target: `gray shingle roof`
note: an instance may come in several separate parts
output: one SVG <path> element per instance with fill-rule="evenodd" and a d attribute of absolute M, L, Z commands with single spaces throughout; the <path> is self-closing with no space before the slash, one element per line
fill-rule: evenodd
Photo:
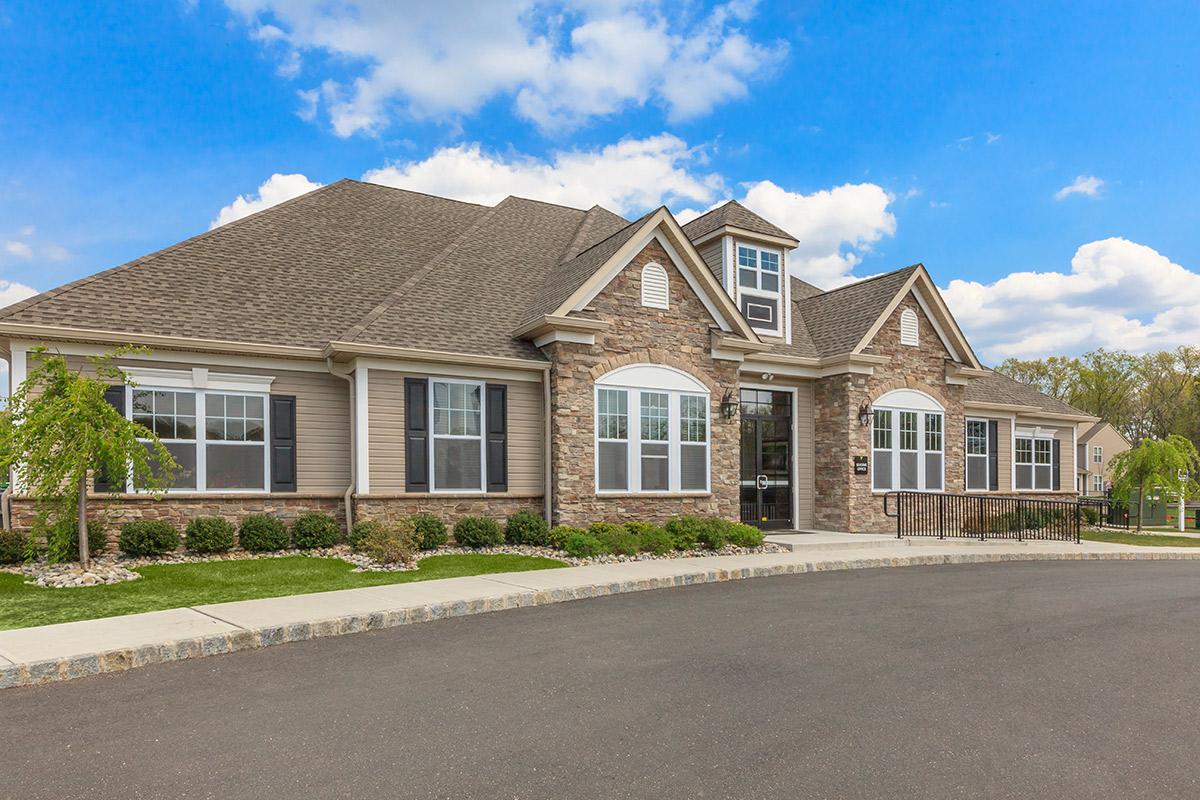
<path fill-rule="evenodd" d="M 817 352 L 821 358 L 851 352 L 867 333 L 918 266 L 914 265 L 803 299 L 798 303 L 798 309 L 806 324 Z"/>
<path fill-rule="evenodd" d="M 1015 380 L 991 369 L 986 376 L 970 380 L 964 391 L 964 401 L 969 402 L 986 402 L 1034 406 L 1048 413 L 1092 416 L 1033 387 Z"/>
<path fill-rule="evenodd" d="M 731 200 L 726 203 L 689 222 L 683 229 L 688 238 L 694 241 L 713 231 L 726 226 L 736 227 L 755 232 L 796 241 L 795 237 L 746 208 L 736 201 Z"/>

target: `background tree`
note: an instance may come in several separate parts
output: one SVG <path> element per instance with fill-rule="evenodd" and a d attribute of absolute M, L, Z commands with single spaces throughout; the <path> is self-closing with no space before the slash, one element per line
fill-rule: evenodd
<path fill-rule="evenodd" d="M 1044 393 L 1067 402 L 1078 378 L 1079 364 L 1077 359 L 1059 356 L 1052 356 L 1045 359 L 1025 360 L 1010 358 L 1005 360 L 996 370 L 1021 382 L 1035 387 Z"/>
<path fill-rule="evenodd" d="M 1186 499 L 1195 496 L 1200 488 L 1196 480 L 1200 471 L 1200 453 L 1192 442 L 1183 436 L 1171 435 L 1163 439 L 1144 439 L 1137 447 L 1118 454 L 1112 461 L 1114 497 L 1124 503 L 1138 503 L 1137 530 L 1143 529 L 1141 507 L 1146 496 L 1155 491 L 1167 492 Z"/>
<path fill-rule="evenodd" d="M 41 347 L 31 350 L 31 366 L 27 377 L 13 393 L 0 419 L 0 467 L 14 476 L 17 488 L 38 500 L 37 528 L 47 531 L 48 558 L 53 561 L 64 560 L 70 541 L 57 541 L 51 532 L 65 528 L 57 523 L 73 519 L 79 542 L 79 558 L 86 569 L 90 559 L 86 529 L 88 477 L 97 470 L 118 478 L 111 483 L 123 489 L 125 475 L 131 477 L 135 486 L 152 491 L 166 489 L 178 464 L 152 431 L 123 417 L 104 397 L 109 385 L 128 383 L 127 375 L 115 365 L 115 358 L 135 350 L 122 349 L 106 355 L 88 357 L 92 375 L 70 369 L 64 357 Z"/>

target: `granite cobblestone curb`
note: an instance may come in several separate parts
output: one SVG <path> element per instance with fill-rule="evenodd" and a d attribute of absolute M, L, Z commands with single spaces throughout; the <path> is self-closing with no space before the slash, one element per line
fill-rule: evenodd
<path fill-rule="evenodd" d="M 1048 552 L 962 553 L 871 557 L 801 561 L 754 567 L 708 568 L 671 576 L 634 579 L 543 590 L 524 589 L 514 586 L 512 591 L 499 596 L 439 602 L 402 608 L 347 615 L 286 625 L 234 631 L 56 659 L 0 666 L 0 689 L 37 685 L 132 669 L 155 664 L 226 654 L 264 647 L 517 608 L 521 608 L 642 591 L 791 574 L 899 567 L 1038 561 L 1162 561 L 1200 560 L 1200 553 L 1173 551 L 1085 551 L 1076 553 Z"/>

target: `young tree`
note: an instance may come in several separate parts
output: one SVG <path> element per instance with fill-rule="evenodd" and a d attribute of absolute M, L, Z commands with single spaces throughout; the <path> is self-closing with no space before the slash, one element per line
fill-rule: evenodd
<path fill-rule="evenodd" d="M 137 487 L 153 491 L 166 488 L 178 464 L 152 431 L 125 418 L 104 396 L 109 385 L 129 383 L 126 374 L 114 364 L 120 355 L 146 350 L 120 349 L 106 355 L 88 357 L 93 375 L 70 370 L 65 358 L 42 347 L 31 350 L 32 364 L 26 379 L 16 388 L 0 418 L 0 467 L 15 478 L 15 485 L 38 502 L 38 526 L 51 531 L 63 520 L 75 519 L 79 542 L 79 557 L 85 569 L 90 563 L 86 523 L 88 478 L 94 471 L 121 478 L 129 475 Z M 63 560 L 66 542 L 51 542 L 47 533 L 50 559 Z M 117 479 L 112 485 L 123 487 L 125 481 Z"/>
<path fill-rule="evenodd" d="M 1183 499 L 1196 495 L 1200 486 L 1196 482 L 1200 468 L 1200 454 L 1190 439 L 1177 435 L 1171 435 L 1163 439 L 1145 439 L 1137 447 L 1118 454 L 1112 461 L 1114 498 L 1126 503 L 1134 499 L 1139 505 L 1137 528 L 1139 533 L 1142 528 L 1141 505 L 1148 494 L 1158 491 L 1174 494 Z"/>

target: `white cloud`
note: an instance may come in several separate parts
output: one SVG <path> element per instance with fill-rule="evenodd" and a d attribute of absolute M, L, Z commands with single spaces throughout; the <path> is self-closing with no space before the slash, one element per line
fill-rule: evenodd
<path fill-rule="evenodd" d="M 1086 351 L 1099 347 L 1118 348 L 1140 353 L 1200 342 L 1200 319 L 1194 311 L 1200 304 L 1200 275 L 1173 262 L 1150 247 L 1121 238 L 1110 238 L 1081 245 L 1072 258 L 1069 272 L 1017 272 L 991 283 L 953 280 L 943 292 L 958 321 L 987 358 L 997 361 L 1006 357 L 1030 357 Z"/>
<path fill-rule="evenodd" d="M 5 252 L 18 258 L 27 259 L 31 259 L 33 255 L 32 248 L 27 243 L 14 240 L 9 240 L 4 242 L 3 248 Z"/>
<path fill-rule="evenodd" d="M 72 256 L 68 249 L 58 244 L 50 244 L 43 247 L 43 253 L 47 259 L 60 262 L 70 260 Z"/>
<path fill-rule="evenodd" d="M 553 153 L 547 160 L 520 155 L 505 156 L 484 151 L 478 143 L 442 148 L 423 160 L 391 164 L 365 173 L 365 181 L 490 205 L 512 195 L 586 208 L 596 203 L 619 213 L 638 215 L 658 205 L 680 202 L 710 202 L 724 185 L 718 176 L 695 171 L 700 159 L 699 152 L 675 136 L 664 134 L 643 139 L 626 139 L 596 150 L 570 150 Z"/>
<path fill-rule="evenodd" d="M 742 204 L 790 233 L 800 241 L 800 246 L 788 255 L 789 272 L 822 288 L 829 289 L 856 280 L 850 273 L 877 241 L 896 232 L 896 218 L 888 209 L 895 197 L 881 187 L 873 183 L 847 184 L 806 194 L 787 191 L 768 180 L 749 185 Z"/>
<path fill-rule="evenodd" d="M 217 216 L 210 224 L 210 230 L 319 188 L 323 185 L 312 181 L 302 174 L 283 174 L 275 173 L 258 187 L 256 196 L 239 195 L 234 201 L 220 210 Z"/>
<path fill-rule="evenodd" d="M 986 144 L 990 145 L 998 143 L 1003 138 L 1001 134 L 986 132 L 985 137 Z"/>
<path fill-rule="evenodd" d="M 650 0 L 592 0 L 566 3 L 529 0 L 490 0 L 473 3 L 396 3 L 389 0 L 226 0 L 227 5 L 246 20 L 254 38 L 283 53 L 283 74 L 298 75 L 300 52 L 329 56 L 341 75 L 349 68 L 350 80 L 328 78 L 319 85 L 319 98 L 338 136 L 378 133 L 397 117 L 446 120 L 474 112 L 495 97 L 513 97 L 517 113 L 542 127 L 560 129 L 651 102 L 664 105 L 672 121 L 697 117 L 724 101 L 746 95 L 748 81 L 768 74 L 787 55 L 786 43 L 755 43 L 739 26 L 754 16 L 755 0 L 734 0 L 699 17 L 675 4 Z M 305 94 L 305 115 L 315 95 Z"/>
<path fill-rule="evenodd" d="M 5 307 L 38 294 L 37 290 L 31 287 L 21 283 L 0 279 L 0 308 Z"/>
<path fill-rule="evenodd" d="M 1058 190 L 1054 196 L 1056 200 L 1062 200 L 1074 194 L 1079 194 L 1091 197 L 1096 197 L 1106 182 L 1098 177 L 1081 175 L 1076 177 L 1074 181 Z"/>

